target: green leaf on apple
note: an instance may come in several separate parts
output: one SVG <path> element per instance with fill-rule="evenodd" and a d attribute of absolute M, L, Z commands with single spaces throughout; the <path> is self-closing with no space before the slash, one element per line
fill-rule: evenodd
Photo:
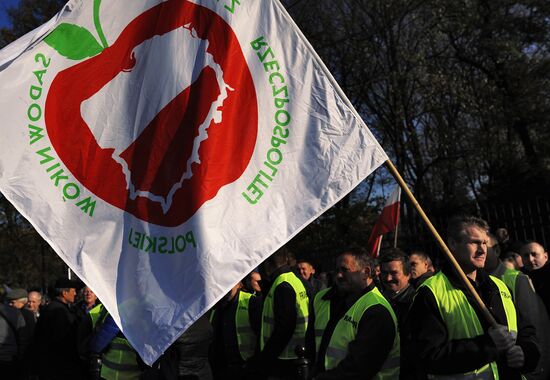
<path fill-rule="evenodd" d="M 73 24 L 66 23 L 62 23 L 55 28 L 45 39 L 45 42 L 58 52 L 61 55 L 72 60 L 80 60 L 100 54 L 103 48 L 94 37 L 91 32 L 84 28 Z"/>

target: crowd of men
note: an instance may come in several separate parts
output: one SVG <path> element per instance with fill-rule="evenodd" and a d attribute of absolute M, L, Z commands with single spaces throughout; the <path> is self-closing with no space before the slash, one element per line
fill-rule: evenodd
<path fill-rule="evenodd" d="M 0 376 L 7 379 L 232 379 L 511 379 L 550 380 L 550 266 L 545 248 L 538 242 L 511 243 L 502 229 L 491 235 L 488 224 L 477 217 L 455 217 L 448 224 L 447 245 L 465 277 L 446 259 L 436 268 L 427 254 L 418 248 L 406 253 L 397 248 L 384 249 L 375 260 L 360 247 L 345 248 L 336 258 L 336 266 L 332 272 L 317 274 L 311 262 L 298 260 L 285 248 L 280 249 L 234 287 L 212 310 L 202 317 L 175 342 L 152 367 L 145 365 L 91 290 L 84 286 L 76 303 L 78 283 L 65 279 L 57 280 L 53 299 L 46 305 L 40 292 L 12 289 L 6 295 L 7 304 L 0 304 Z M 469 290 L 469 283 L 479 298 Z"/>

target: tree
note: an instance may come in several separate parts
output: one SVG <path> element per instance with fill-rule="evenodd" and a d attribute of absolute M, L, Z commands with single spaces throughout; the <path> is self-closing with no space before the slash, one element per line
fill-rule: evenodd
<path fill-rule="evenodd" d="M 28 32 L 45 23 L 61 10 L 62 6 L 67 2 L 64 0 L 20 0 L 18 6 L 12 7 L 7 9 L 7 15 L 12 24 L 12 28 L 0 28 L 0 48 L 14 41 Z"/>

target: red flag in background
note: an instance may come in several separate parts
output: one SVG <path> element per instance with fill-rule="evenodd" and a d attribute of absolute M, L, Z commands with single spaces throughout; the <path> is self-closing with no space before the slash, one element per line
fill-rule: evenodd
<path fill-rule="evenodd" d="M 387 201 L 380 215 L 373 228 L 367 244 L 368 251 L 372 257 L 377 257 L 382 238 L 383 235 L 389 232 L 396 231 L 399 220 L 401 188 L 396 186 Z"/>

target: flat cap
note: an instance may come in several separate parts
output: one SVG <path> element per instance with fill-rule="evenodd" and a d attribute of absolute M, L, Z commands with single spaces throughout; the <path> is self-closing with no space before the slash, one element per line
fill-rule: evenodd
<path fill-rule="evenodd" d="M 9 301 L 16 300 L 29 297 L 28 296 L 28 294 L 26 290 L 21 288 L 14 288 L 7 294 L 6 299 Z"/>

